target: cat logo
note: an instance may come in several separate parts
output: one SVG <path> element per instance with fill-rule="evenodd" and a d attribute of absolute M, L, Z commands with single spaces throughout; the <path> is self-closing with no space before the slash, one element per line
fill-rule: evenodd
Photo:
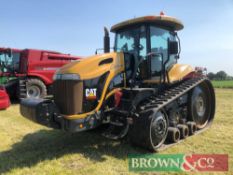
<path fill-rule="evenodd" d="M 97 89 L 95 88 L 91 88 L 93 89 L 86 89 L 85 93 L 86 97 L 86 99 L 91 100 L 95 100 L 97 98 L 96 95 Z"/>

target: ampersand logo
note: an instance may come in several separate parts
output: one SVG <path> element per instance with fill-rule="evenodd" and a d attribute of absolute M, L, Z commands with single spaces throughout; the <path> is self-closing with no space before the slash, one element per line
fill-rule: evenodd
<path fill-rule="evenodd" d="M 228 155 L 223 155 L 217 154 L 219 155 L 213 154 L 192 154 L 190 155 L 185 155 L 184 158 L 184 162 L 182 165 L 182 170 L 185 171 L 191 172 L 210 171 L 228 171 Z"/>

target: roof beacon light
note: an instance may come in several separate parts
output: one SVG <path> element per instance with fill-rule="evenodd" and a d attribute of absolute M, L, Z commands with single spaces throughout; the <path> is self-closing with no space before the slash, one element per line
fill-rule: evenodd
<path fill-rule="evenodd" d="M 162 10 L 160 13 L 160 16 L 164 16 L 165 14 Z"/>

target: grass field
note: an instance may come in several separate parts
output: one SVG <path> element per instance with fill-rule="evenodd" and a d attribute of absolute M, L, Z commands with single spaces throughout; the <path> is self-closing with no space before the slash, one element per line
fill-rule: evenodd
<path fill-rule="evenodd" d="M 214 87 L 217 88 L 233 88 L 233 80 L 227 80 L 229 81 L 225 80 L 227 81 L 212 81 Z"/>
<path fill-rule="evenodd" d="M 107 174 L 131 174 L 128 172 L 127 155 L 130 153 L 147 153 L 143 150 L 138 148 L 133 148 L 125 141 L 120 142 L 108 140 L 94 132 L 77 133 L 73 134 L 49 129 L 33 123 L 20 116 L 18 105 L 14 105 L 6 111 L 0 111 L 0 174 L 30 174 L 34 175 L 53 174 L 94 174 L 98 175 Z M 226 174 L 233 174 L 233 90 L 229 89 L 216 89 L 217 102 L 216 117 L 211 128 L 202 134 L 188 138 L 182 143 L 161 152 L 162 154 L 173 153 L 202 153 L 229 154 L 229 172 Z"/>

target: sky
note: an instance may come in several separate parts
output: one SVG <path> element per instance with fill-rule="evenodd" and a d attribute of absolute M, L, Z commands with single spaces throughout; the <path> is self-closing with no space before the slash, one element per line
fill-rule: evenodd
<path fill-rule="evenodd" d="M 179 62 L 198 66 L 206 67 L 210 73 L 210 71 L 216 72 L 222 70 L 233 76 L 233 0 L 137 0 L 94 0 L 90 1 L 84 0 L 0 0 L 0 47 L 21 48 L 19 49 L 30 48 L 52 50 L 80 56 L 86 56 L 93 55 L 96 49 L 103 47 L 103 27 L 105 26 L 109 28 L 113 25 L 124 20 L 147 15 L 158 15 L 162 10 L 166 15 L 175 17 L 181 20 L 185 26 L 183 30 L 178 33 L 181 39 L 182 50 Z M 114 35 L 111 33 L 111 45 L 113 46 Z"/>

